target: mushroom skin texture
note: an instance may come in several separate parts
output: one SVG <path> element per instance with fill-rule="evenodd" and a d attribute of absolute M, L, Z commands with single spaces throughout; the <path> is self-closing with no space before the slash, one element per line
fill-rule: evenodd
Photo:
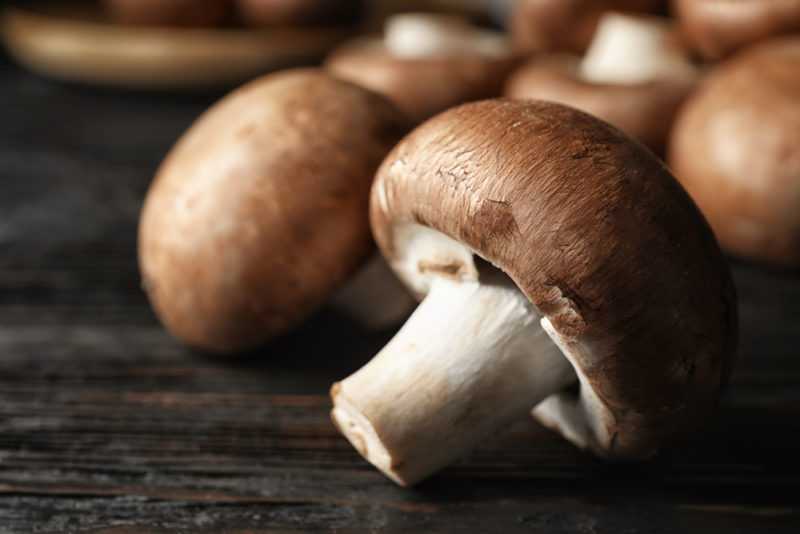
<path fill-rule="evenodd" d="M 722 247 L 733 254 L 778 266 L 800 267 L 800 37 L 783 37 L 764 42 L 748 48 L 719 64 L 686 103 L 678 116 L 671 138 L 667 161 L 677 177 L 690 193 L 709 221 Z"/>
<path fill-rule="evenodd" d="M 515 0 L 509 13 L 508 26 L 515 49 L 525 53 L 545 51 L 567 51 L 582 54 L 588 46 L 603 13 L 614 10 L 629 12 L 640 12 L 651 13 L 663 8 L 665 0 Z"/>
<path fill-rule="evenodd" d="M 124 24 L 147 25 L 180 26 L 214 26 L 222 24 L 227 20 L 230 10 L 228 0 L 103 0 L 103 4 L 106 11 L 113 20 Z"/>
<path fill-rule="evenodd" d="M 505 46 L 492 46 L 486 53 L 473 49 L 481 34 L 476 28 L 465 29 L 466 24 L 450 24 L 445 15 L 400 15 L 401 18 L 412 17 L 424 23 L 425 19 L 438 19 L 443 22 L 441 32 L 451 31 L 452 26 L 462 26 L 452 29 L 452 33 L 476 33 L 476 40 L 470 41 L 468 35 L 453 39 L 445 34 L 437 41 L 437 29 L 427 32 L 430 40 L 423 38 L 391 38 L 389 26 L 384 37 L 375 36 L 358 38 L 344 43 L 333 51 L 325 61 L 324 67 L 337 77 L 353 82 L 385 96 L 416 122 L 420 122 L 447 108 L 469 101 L 500 96 L 504 80 L 518 62 L 517 57 Z M 419 49 L 410 54 L 390 47 L 389 38 L 392 43 L 411 44 L 425 42 L 430 44 L 428 50 Z M 391 34 L 406 33 L 406 28 L 400 28 Z"/>
<path fill-rule="evenodd" d="M 241 87 L 210 108 L 182 136 L 164 160 L 146 196 L 140 219 L 138 249 L 143 286 L 154 310 L 168 330 L 189 345 L 211 352 L 228 353 L 254 348 L 302 320 L 330 297 L 365 260 L 373 248 L 367 216 L 369 191 L 374 173 L 382 158 L 409 128 L 408 120 L 380 96 L 331 77 L 318 69 L 297 69 L 264 76 Z"/>
<path fill-rule="evenodd" d="M 665 19 L 649 16 L 635 16 L 610 13 L 603 17 L 590 47 L 583 57 L 567 53 L 541 54 L 529 60 L 512 72 L 506 82 L 503 95 L 514 98 L 533 98 L 557 102 L 578 108 L 611 123 L 641 142 L 662 156 L 675 117 L 681 105 L 700 79 L 700 71 L 692 65 L 688 56 L 681 48 L 671 26 Z"/>
<path fill-rule="evenodd" d="M 422 300 L 421 311 L 439 286 L 461 285 L 469 292 L 503 271 L 538 313 L 528 328 L 516 321 L 514 331 L 543 330 L 547 343 L 533 341 L 536 350 L 513 364 L 509 374 L 493 376 L 524 347 L 492 326 L 494 311 L 479 317 L 494 299 L 482 293 L 472 307 L 457 304 L 454 323 L 429 322 L 415 343 L 403 329 L 370 363 L 332 388 L 334 421 L 356 448 L 400 485 L 412 485 L 454 460 L 501 426 L 535 408 L 534 415 L 575 444 L 610 460 L 646 459 L 701 423 L 711 410 L 732 366 L 737 324 L 736 302 L 730 274 L 708 225 L 685 191 L 653 154 L 615 128 L 587 114 L 555 103 L 499 99 L 467 104 L 446 111 L 419 126 L 392 150 L 380 167 L 371 193 L 370 218 L 377 245 L 400 277 Z M 490 329 L 492 339 L 479 358 L 461 367 L 458 352 L 445 343 L 442 354 L 427 352 L 444 336 L 469 352 L 480 328 Z M 550 375 L 552 383 L 531 385 L 533 403 L 526 406 L 505 393 L 527 394 L 515 378 L 531 371 L 531 376 Z M 556 367 L 553 351 L 575 371 L 571 382 Z M 542 357 L 549 362 L 540 369 L 518 369 Z M 472 314 L 466 330 L 460 330 L 461 314 Z M 385 354 L 397 352 L 397 365 L 390 365 Z M 418 374 L 409 361 L 425 368 Z M 513 321 L 514 310 L 503 314 Z"/>
<path fill-rule="evenodd" d="M 238 16 L 244 23 L 254 26 L 311 26 L 334 25 L 347 25 L 356 23 L 362 15 L 364 0 L 234 0 Z"/>
<path fill-rule="evenodd" d="M 800 0 L 672 0 L 672 10 L 680 22 L 687 39 L 699 53 L 708 59 L 718 59 L 727 56 L 749 44 L 783 34 L 800 32 Z"/>

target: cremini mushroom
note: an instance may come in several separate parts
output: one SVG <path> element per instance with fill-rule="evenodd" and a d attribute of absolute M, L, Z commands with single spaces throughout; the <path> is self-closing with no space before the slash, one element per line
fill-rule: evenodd
<path fill-rule="evenodd" d="M 255 26 L 313 26 L 354 24 L 362 15 L 364 0 L 232 0 L 235 5 L 237 13 L 240 19 L 247 24 Z"/>
<path fill-rule="evenodd" d="M 576 53 L 583 53 L 589 45 L 599 20 L 604 13 L 612 10 L 651 13 L 663 7 L 665 0 L 515 0 L 509 15 L 508 25 L 515 48 L 521 52 L 558 51 L 568 51 Z"/>
<path fill-rule="evenodd" d="M 639 140 L 659 154 L 663 152 L 672 123 L 679 107 L 699 79 L 699 72 L 678 40 L 673 25 L 668 19 L 647 15 L 636 15 L 608 12 L 601 18 L 596 32 L 589 48 L 583 57 L 566 53 L 542 54 L 529 60 L 510 75 L 505 88 L 505 95 L 518 98 L 535 98 L 555 101 L 581 109 L 607 121 Z"/>
<path fill-rule="evenodd" d="M 673 11 L 679 20 L 687 38 L 702 55 L 710 59 L 718 59 L 728 55 L 745 46 L 777 35 L 800 32 L 800 0 L 672 0 Z"/>
<path fill-rule="evenodd" d="M 129 24 L 177 26 L 213 26 L 225 22 L 229 14 L 229 0 L 102 0 L 105 10 L 114 21 Z"/>
<path fill-rule="evenodd" d="M 419 122 L 449 107 L 468 101 L 500 95 L 504 79 L 515 63 L 505 38 L 498 32 L 478 28 L 457 17 L 424 13 L 408 13 L 388 18 L 383 37 L 358 38 L 345 43 L 331 53 L 325 64 L 326 68 L 336 76 L 353 82 L 382 94 L 395 103 L 413 119 Z"/>
<path fill-rule="evenodd" d="M 671 137 L 668 161 L 675 174 L 693 197 L 709 221 L 722 247 L 739 256 L 782 266 L 800 266 L 800 35 L 774 39 L 749 47 L 719 64 L 681 110 Z"/>
<path fill-rule="evenodd" d="M 202 115 L 177 142 L 160 167 L 145 200 L 139 225 L 139 260 L 144 288 L 157 315 L 171 332 L 188 344 L 212 352 L 224 353 L 252 349 L 306 317 L 334 293 L 365 260 L 372 248 L 367 215 L 369 190 L 375 170 L 386 153 L 409 128 L 407 119 L 383 98 L 354 85 L 333 78 L 318 69 L 298 69 L 262 77 L 233 92 Z"/>
<path fill-rule="evenodd" d="M 370 215 L 375 241 L 395 271 L 424 300 L 405 325 L 370 363 L 332 387 L 333 421 L 360 453 L 398 484 L 412 485 L 449 463 L 494 432 L 530 411 L 573 443 L 610 460 L 647 458 L 700 423 L 708 414 L 729 371 L 735 346 L 736 306 L 730 274 L 710 230 L 688 195 L 653 154 L 604 122 L 584 113 L 555 103 L 499 99 L 468 104 L 447 111 L 422 124 L 395 147 L 380 166 L 371 194 Z"/>

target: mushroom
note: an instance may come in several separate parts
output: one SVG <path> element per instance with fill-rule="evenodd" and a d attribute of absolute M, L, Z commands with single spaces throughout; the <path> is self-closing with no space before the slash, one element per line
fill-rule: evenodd
<path fill-rule="evenodd" d="M 728 55 L 749 44 L 775 36 L 800 31 L 800 0 L 672 0 L 673 11 L 679 20 L 687 38 L 702 55 L 710 59 L 718 59 Z"/>
<path fill-rule="evenodd" d="M 346 24 L 355 24 L 362 15 L 364 0 L 338 0 L 334 2 L 327 0 L 234 0 L 239 18 L 247 24 L 255 26 L 312 26 Z"/>
<path fill-rule="evenodd" d="M 345 43 L 331 53 L 324 66 L 336 76 L 356 83 L 386 96 L 413 119 L 419 122 L 449 107 L 468 101 L 500 95 L 504 78 L 516 63 L 503 36 L 497 32 L 479 29 L 459 18 L 445 15 L 410 13 L 390 17 L 386 24 L 383 38 L 373 37 L 359 38 Z"/>
<path fill-rule="evenodd" d="M 510 74 L 504 92 L 506 96 L 518 98 L 535 98 L 555 101 L 581 109 L 615 125 L 659 154 L 663 153 L 672 123 L 678 109 L 698 80 L 699 73 L 678 41 L 669 20 L 658 17 L 609 12 L 602 17 L 590 46 L 583 58 L 565 53 L 536 56 Z"/>
<path fill-rule="evenodd" d="M 229 0 L 103 0 L 104 8 L 111 18 L 117 22 L 129 24 L 178 26 L 214 26 L 225 22 L 229 13 Z"/>
<path fill-rule="evenodd" d="M 424 300 L 395 337 L 367 365 L 332 387 L 332 420 L 357 450 L 395 482 L 410 486 L 457 458 L 478 442 L 535 407 L 534 415 L 572 442 L 607 459 L 626 460 L 649 457 L 700 423 L 708 414 L 729 371 L 735 346 L 736 307 L 730 274 L 708 226 L 684 190 L 652 153 L 600 120 L 577 110 L 549 102 L 498 99 L 468 104 L 446 111 L 421 125 L 396 146 L 380 166 L 371 194 L 370 219 L 379 248 L 401 279 Z"/>
<path fill-rule="evenodd" d="M 211 352 L 226 353 L 254 348 L 303 319 L 323 303 L 355 272 L 372 249 L 367 213 L 369 190 L 377 165 L 408 128 L 407 119 L 381 97 L 351 84 L 335 79 L 317 69 L 297 69 L 262 77 L 233 92 L 202 115 L 173 147 L 159 169 L 145 200 L 139 225 L 139 259 L 143 284 L 154 310 L 166 327 L 185 343 Z"/>
<path fill-rule="evenodd" d="M 523 52 L 554 51 L 570 51 L 576 53 L 583 53 L 589 45 L 599 20 L 604 13 L 611 10 L 643 12 L 651 13 L 663 7 L 665 0 L 515 0 L 509 15 L 508 25 L 515 48 Z"/>
<path fill-rule="evenodd" d="M 675 174 L 693 197 L 709 221 L 722 247 L 728 251 L 746 258 L 782 266 L 800 266 L 800 36 L 778 38 L 749 47 L 719 64 L 687 102 L 678 117 L 671 138 L 668 161 Z"/>

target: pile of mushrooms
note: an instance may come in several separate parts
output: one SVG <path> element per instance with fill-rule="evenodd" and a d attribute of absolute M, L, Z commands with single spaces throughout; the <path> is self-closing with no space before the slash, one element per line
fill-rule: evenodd
<path fill-rule="evenodd" d="M 360 85 L 384 95 L 415 121 L 419 122 L 445 109 L 464 102 L 501 95 L 504 79 L 516 63 L 505 38 L 498 32 L 478 28 L 457 17 L 424 13 L 411 13 L 393 16 L 387 20 L 383 36 L 358 38 L 345 43 L 331 53 L 324 66 L 336 76 Z"/>
<path fill-rule="evenodd" d="M 257 79 L 230 94 L 202 115 L 175 145 L 162 164 L 148 192 L 140 218 L 139 259 L 143 283 L 152 306 L 168 330 L 188 344 L 211 352 L 228 353 L 254 348 L 302 320 L 334 294 L 366 259 L 372 248 L 367 216 L 368 193 L 378 163 L 409 128 L 408 120 L 381 97 L 349 83 L 334 79 L 317 69 L 285 71 Z"/>
<path fill-rule="evenodd" d="M 728 375 L 733 358 L 736 329 L 736 306 L 731 278 L 710 229 L 687 194 L 653 154 L 608 124 L 571 108 L 552 103 L 500 99 L 468 104 L 443 112 L 416 129 L 397 145 L 380 166 L 371 194 L 370 219 L 378 246 L 396 273 L 423 301 L 406 324 L 369 364 L 332 387 L 333 420 L 359 453 L 400 485 L 413 485 L 451 462 L 497 430 L 529 412 L 570 441 L 607 459 L 642 459 L 673 443 L 705 419 Z"/>
<path fill-rule="evenodd" d="M 663 153 L 672 123 L 679 107 L 699 79 L 699 71 L 679 42 L 673 24 L 665 18 L 609 12 L 602 16 L 589 48 L 583 58 L 565 53 L 536 56 L 513 72 L 506 83 L 504 95 L 517 98 L 536 98 L 558 102 L 581 109 L 607 121 L 639 140 L 659 154 Z"/>

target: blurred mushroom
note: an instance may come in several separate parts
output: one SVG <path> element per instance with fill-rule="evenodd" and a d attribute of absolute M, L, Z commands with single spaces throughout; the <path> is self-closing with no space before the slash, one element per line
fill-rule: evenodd
<path fill-rule="evenodd" d="M 114 21 L 127 24 L 177 26 L 213 26 L 225 22 L 229 14 L 229 0 L 102 0 L 105 10 Z"/>
<path fill-rule="evenodd" d="M 732 253 L 755 260 L 785 266 L 800 266 L 800 36 L 775 39 L 745 49 L 719 65 L 685 104 L 678 117 L 671 139 L 668 160 L 671 167 L 705 214 L 722 246 Z"/>
<path fill-rule="evenodd" d="M 508 21 L 508 25 L 515 48 L 523 52 L 552 51 L 569 51 L 582 54 L 589 45 L 599 20 L 604 13 L 611 10 L 652 13 L 663 7 L 665 0 L 514 0 Z"/>
<path fill-rule="evenodd" d="M 357 270 L 372 249 L 367 214 L 369 190 L 377 164 L 408 128 L 407 119 L 381 97 L 354 85 L 333 78 L 317 69 L 285 71 L 258 79 L 231 93 L 201 116 L 173 147 L 158 171 L 145 200 L 139 227 L 139 259 L 144 288 L 157 315 L 171 332 L 188 344 L 212 352 L 226 353 L 253 348 L 305 318 L 332 295 Z"/>
<path fill-rule="evenodd" d="M 673 11 L 679 20 L 687 38 L 702 55 L 710 59 L 717 59 L 726 56 L 747 45 L 774 36 L 800 31 L 800 0 L 672 0 Z"/>
<path fill-rule="evenodd" d="M 516 63 L 503 36 L 497 32 L 476 28 L 460 18 L 441 15 L 415 13 L 393 16 L 387 22 L 383 38 L 373 37 L 355 39 L 334 50 L 325 63 L 325 67 L 336 76 L 363 86 L 386 96 L 413 119 L 419 122 L 447 108 L 467 101 L 499 96 L 506 76 Z"/>
<path fill-rule="evenodd" d="M 694 428 L 707 416 L 730 370 L 735 346 L 736 307 L 731 277 L 709 228 L 687 194 L 653 154 L 603 122 L 569 107 L 538 101 L 498 100 L 468 104 L 446 111 L 417 128 L 392 150 L 380 167 L 371 194 L 370 219 L 379 248 L 400 277 L 424 300 L 402 329 L 370 363 L 332 388 L 334 422 L 360 453 L 398 484 L 412 485 L 454 460 L 481 440 L 530 411 L 573 443 L 608 459 L 628 460 L 648 457 Z"/>
<path fill-rule="evenodd" d="M 550 100 L 575 107 L 610 122 L 662 155 L 676 111 L 699 79 L 699 71 L 692 63 L 676 37 L 673 25 L 667 19 L 651 16 L 638 16 L 609 12 L 603 16 L 590 46 L 583 58 L 563 53 L 537 56 L 520 67 L 511 74 L 505 88 L 505 96 Z"/>

